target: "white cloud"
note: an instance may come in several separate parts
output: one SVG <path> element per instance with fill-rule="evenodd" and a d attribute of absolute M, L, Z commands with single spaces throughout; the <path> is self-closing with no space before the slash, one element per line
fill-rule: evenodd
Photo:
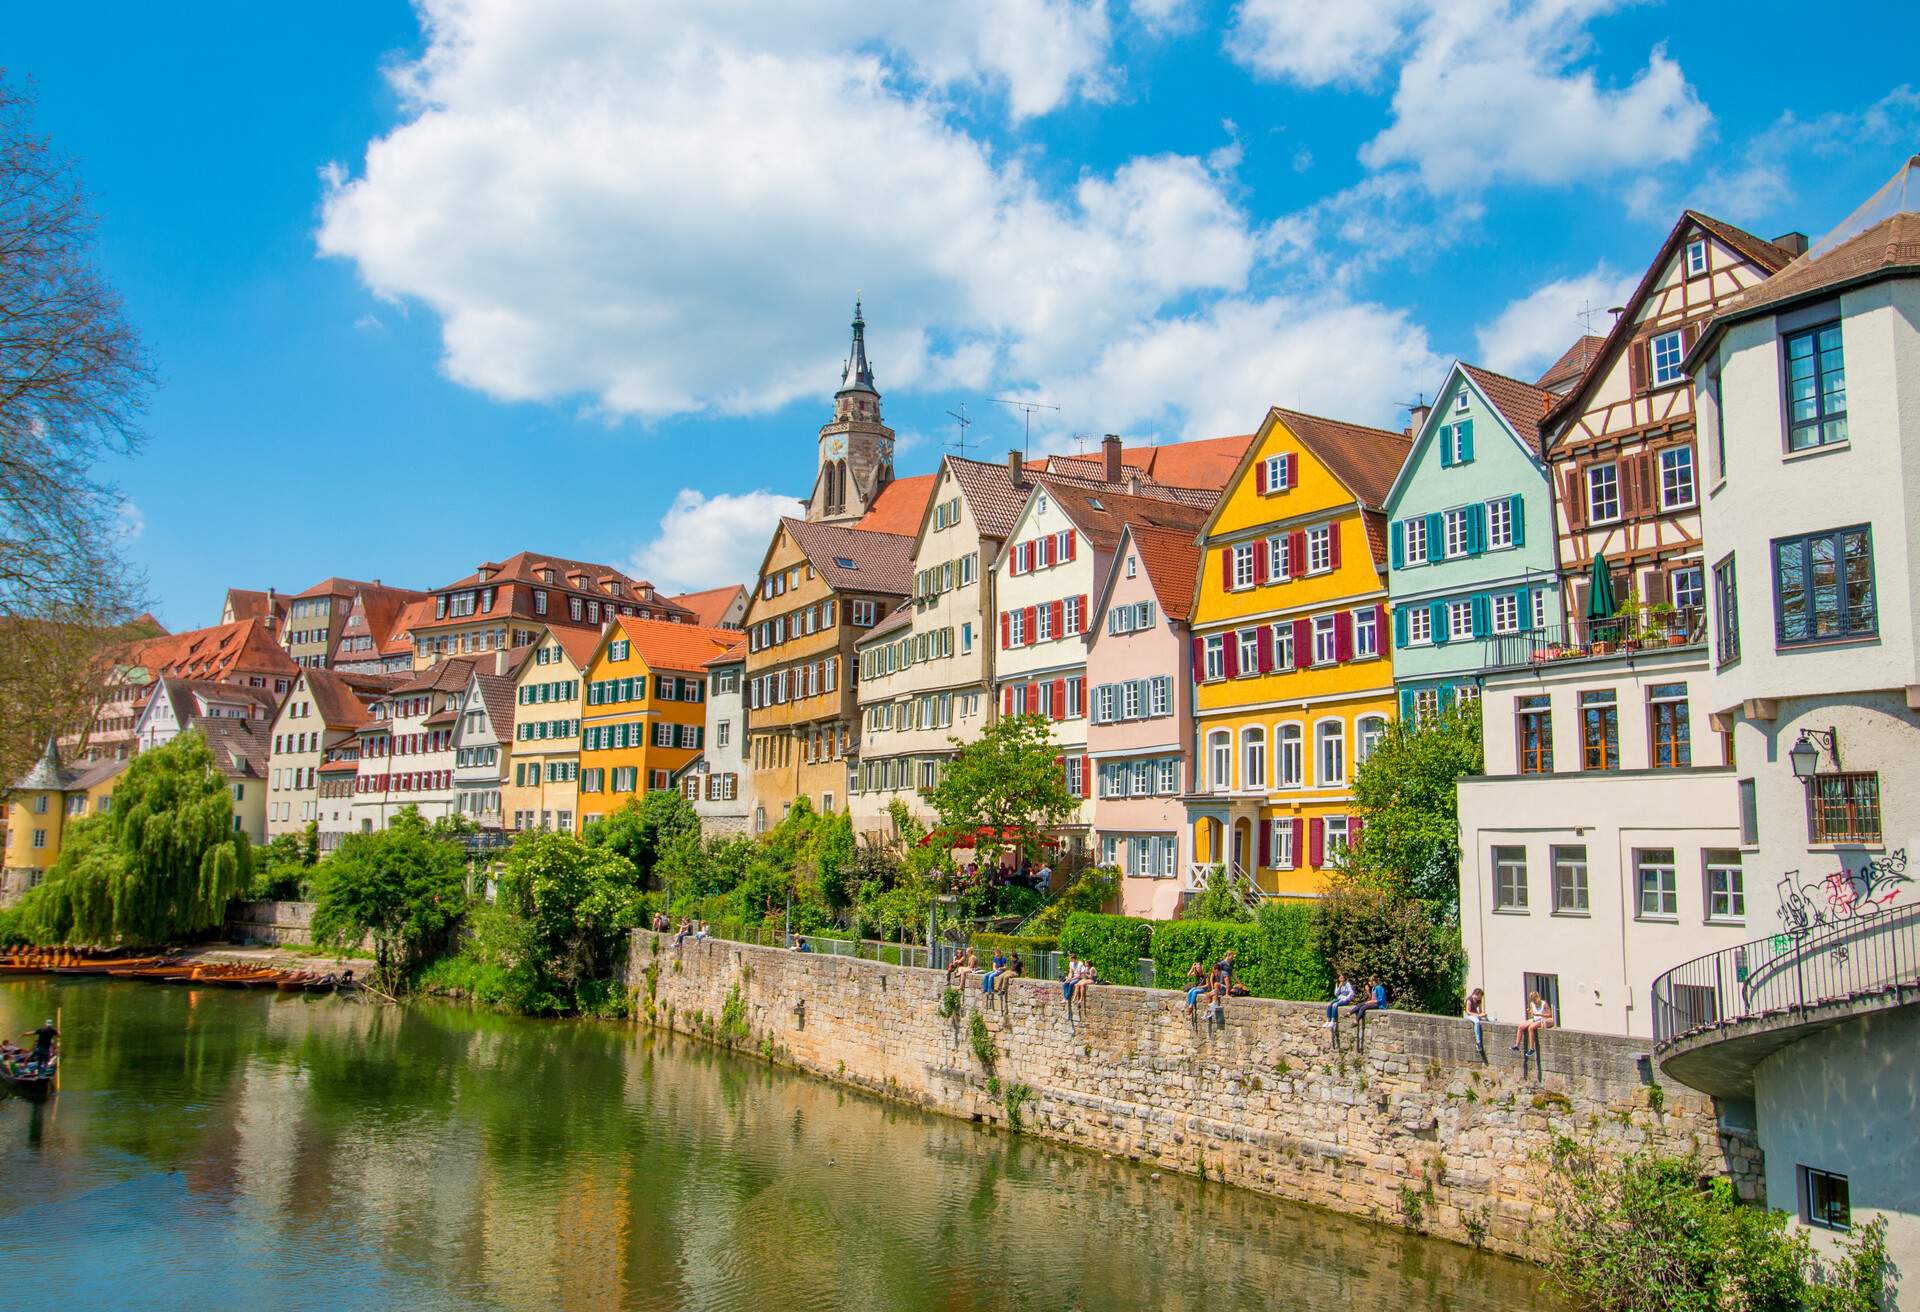
<path fill-rule="evenodd" d="M 1241 0 L 1235 11 L 1226 46 L 1235 60 L 1260 74 L 1311 88 L 1335 84 L 1366 85 L 1376 80 L 1386 59 L 1409 40 L 1411 26 L 1426 6 L 1421 0 L 1342 0 L 1331 5 L 1318 0 Z"/>
<path fill-rule="evenodd" d="M 122 497 L 117 505 L 114 531 L 119 540 L 124 544 L 129 544 L 138 540 L 144 535 L 146 524 L 143 512 L 131 499 Z"/>
<path fill-rule="evenodd" d="M 753 579 L 758 571 L 774 525 L 780 516 L 802 513 L 796 499 L 764 490 L 707 496 L 693 489 L 681 489 L 662 518 L 655 536 L 633 555 L 630 572 L 669 591 L 699 590 Z"/>
<path fill-rule="evenodd" d="M 1171 35 L 1184 32 L 1197 25 L 1199 18 L 1197 0 L 1131 0 L 1127 8 L 1135 20 L 1151 35 Z"/>
<path fill-rule="evenodd" d="M 864 287 L 882 388 L 1037 374 L 1081 365 L 1112 336 L 1194 294 L 1238 291 L 1253 265 L 1256 243 L 1223 169 L 1186 156 L 1137 157 L 1055 196 L 954 117 L 954 91 L 999 95 L 1010 120 L 1107 92 L 1108 21 L 1103 0 L 996 0 L 984 6 L 869 7 L 842 0 L 798 10 L 682 0 L 639 7 L 594 0 L 531 6 L 500 0 L 431 0 L 425 56 L 396 73 L 410 117 L 370 146 L 360 171 L 327 170 L 319 250 L 351 261 L 377 296 L 427 304 L 442 320 L 443 368 L 457 381 L 504 400 L 580 398 L 611 416 L 760 411 L 824 390 L 836 375 L 848 300 Z"/>
<path fill-rule="evenodd" d="M 1608 309 L 1623 304 L 1636 285 L 1638 274 L 1623 274 L 1603 263 L 1586 273 L 1546 283 L 1508 304 L 1492 320 L 1475 330 L 1479 355 L 1475 362 L 1495 371 L 1526 379 L 1534 378 L 1587 331 L 1603 336 L 1613 325 Z M 1582 315 L 1591 311 L 1590 321 L 1583 322 Z"/>

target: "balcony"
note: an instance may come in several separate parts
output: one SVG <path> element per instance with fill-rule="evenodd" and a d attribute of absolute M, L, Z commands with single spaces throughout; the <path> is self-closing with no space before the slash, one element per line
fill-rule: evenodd
<path fill-rule="evenodd" d="M 1705 609 L 1691 607 L 1637 615 L 1620 615 L 1493 636 L 1483 640 L 1483 662 L 1488 671 L 1536 668 L 1566 661 L 1615 657 L 1624 654 L 1704 647 L 1706 639 Z"/>

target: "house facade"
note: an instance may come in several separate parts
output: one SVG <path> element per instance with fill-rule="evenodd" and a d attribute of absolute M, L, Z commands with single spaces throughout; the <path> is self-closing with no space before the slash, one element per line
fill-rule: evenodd
<path fill-rule="evenodd" d="M 1181 873 L 1191 862 L 1190 839 L 1181 797 L 1187 790 L 1193 752 L 1193 684 L 1189 670 L 1191 636 L 1188 624 L 1200 560 L 1193 533 L 1181 529 L 1128 523 L 1123 529 L 1093 603 L 1086 661 L 1088 714 L 1087 749 L 1095 799 L 1093 845 L 1100 863 L 1121 871 L 1120 913 L 1164 920 L 1177 914 L 1184 900 Z"/>
<path fill-rule="evenodd" d="M 1316 895 L 1354 831 L 1352 772 L 1382 738 L 1395 706 L 1388 626 L 1388 564 L 1384 500 L 1412 444 L 1409 436 L 1275 408 L 1270 411 L 1202 532 L 1189 662 L 1195 688 L 1195 764 L 1183 802 L 1192 832 L 1193 862 L 1183 876 L 1192 888 L 1220 868 L 1244 879 L 1261 895 Z"/>
<path fill-rule="evenodd" d="M 271 620 L 244 619 L 217 626 L 136 640 L 113 652 L 103 665 L 99 706 L 83 741 L 76 737 L 62 744 L 69 755 L 83 754 L 88 760 L 125 759 L 138 750 L 137 727 L 159 680 L 165 676 L 205 683 L 224 683 L 284 695 L 299 670 L 278 644 Z"/>
<path fill-rule="evenodd" d="M 731 631 L 620 616 L 607 628 L 585 668 L 578 791 L 583 828 L 646 792 L 669 788 L 673 777 L 703 750 L 705 726 L 705 662 L 727 649 L 738 635 Z"/>
<path fill-rule="evenodd" d="M 350 824 L 354 832 L 382 831 L 404 807 L 413 806 L 429 821 L 454 813 L 454 730 L 479 656 L 451 658 L 419 672 L 369 704 L 370 718 L 358 731 L 359 749 Z"/>
<path fill-rule="evenodd" d="M 598 645 L 598 636 L 583 629 L 550 626 L 533 642 L 530 656 L 517 667 L 513 692 L 515 717 L 502 805 L 507 827 L 515 832 L 540 829 L 577 833 L 579 765 L 586 669 Z"/>
<path fill-rule="evenodd" d="M 269 728 L 269 748 L 266 832 L 269 840 L 284 834 L 299 834 L 320 817 L 320 772 L 329 748 L 357 738 L 357 731 L 371 719 L 367 701 L 401 681 L 393 676 L 347 675 L 322 666 L 304 668 L 282 700 Z"/>
<path fill-rule="evenodd" d="M 431 592 L 426 614 L 408 620 L 415 669 L 424 669 L 448 657 L 517 649 L 535 642 L 545 627 L 570 625 L 596 631 L 619 615 L 689 624 L 693 614 L 658 592 L 650 583 L 634 579 L 612 567 L 522 551 L 502 561 L 483 563 L 470 575 Z"/>
<path fill-rule="evenodd" d="M 1393 671 L 1400 719 L 1431 717 L 1459 696 L 1478 696 L 1484 639 L 1542 630 L 1560 619 L 1551 496 L 1538 425 L 1553 397 L 1537 387 L 1459 362 L 1451 368 L 1430 412 L 1416 414 L 1412 448 L 1386 498 L 1389 539 Z"/>
<path fill-rule="evenodd" d="M 69 825 L 110 810 L 112 792 L 127 763 L 120 758 L 80 762 L 70 767 L 62 762 L 57 742 L 49 738 L 42 756 L 30 772 L 14 783 L 6 798 L 4 860 L 0 865 L 0 905 L 12 901 L 40 882 L 57 860 Z"/>
<path fill-rule="evenodd" d="M 1691 210 L 1678 220 L 1582 376 L 1542 421 L 1555 492 L 1557 562 L 1562 575 L 1563 619 L 1578 642 L 1595 637 L 1587 622 L 1594 562 L 1603 557 L 1618 608 L 1671 606 L 1673 626 L 1698 628 L 1707 590 L 1700 510 L 1703 477 L 1695 432 L 1693 389 L 1682 362 L 1710 317 L 1782 268 L 1805 241 L 1793 233 L 1773 243 Z M 1620 640 L 1616 624 L 1598 635 L 1610 643 Z"/>
<path fill-rule="evenodd" d="M 707 679 L 704 740 L 700 757 L 682 775 L 682 785 L 698 816 L 704 836 L 750 834 L 754 807 L 752 772 L 747 767 L 745 748 L 747 729 L 745 696 L 746 648 L 744 635 L 737 635 L 729 648 L 705 662 Z"/>

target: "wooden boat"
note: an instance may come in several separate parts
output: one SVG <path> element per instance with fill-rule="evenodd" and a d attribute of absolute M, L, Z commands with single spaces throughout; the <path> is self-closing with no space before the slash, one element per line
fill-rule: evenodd
<path fill-rule="evenodd" d="M 17 1073 L 12 1066 L 0 1063 L 0 1082 L 17 1094 L 27 1098 L 44 1098 L 52 1088 L 52 1077 L 48 1075 L 29 1075 Z"/>

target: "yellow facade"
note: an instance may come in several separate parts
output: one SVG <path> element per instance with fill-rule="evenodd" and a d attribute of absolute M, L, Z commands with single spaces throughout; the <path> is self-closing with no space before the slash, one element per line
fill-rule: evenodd
<path fill-rule="evenodd" d="M 1353 822 L 1352 777 L 1357 764 L 1384 733 L 1394 705 L 1386 616 L 1386 566 L 1367 521 L 1376 513 L 1374 482 L 1357 493 L 1279 411 L 1269 415 L 1206 529 L 1193 617 L 1196 729 L 1192 787 L 1186 798 L 1196 864 L 1229 863 L 1267 894 L 1301 896 L 1320 892 Z M 1358 429 L 1371 467 L 1389 468 L 1397 435 Z M 1319 444 L 1338 441 L 1349 425 L 1315 429 Z M 1354 461 L 1337 460 L 1356 482 Z"/>
<path fill-rule="evenodd" d="M 502 814 L 511 830 L 546 829 L 576 833 L 579 824 L 578 781 L 586 664 L 597 644 L 591 635 L 546 629 L 536 638 L 531 656 L 522 663 L 515 680 L 515 724 L 502 798 Z"/>
<path fill-rule="evenodd" d="M 705 661 L 724 650 L 739 634 L 658 620 L 640 620 L 624 616 L 602 637 L 586 667 L 582 690 L 578 791 L 580 824 L 584 827 L 648 791 L 671 788 L 671 776 L 701 753 L 705 727 Z"/>
<path fill-rule="evenodd" d="M 24 789 L 13 792 L 8 799 L 4 861 L 5 880 L 0 891 L 16 893 L 37 883 L 58 859 L 68 827 L 83 819 L 103 814 L 110 808 L 112 794 L 122 772 L 120 768 L 108 770 L 81 768 L 81 783 L 67 789 Z"/>

